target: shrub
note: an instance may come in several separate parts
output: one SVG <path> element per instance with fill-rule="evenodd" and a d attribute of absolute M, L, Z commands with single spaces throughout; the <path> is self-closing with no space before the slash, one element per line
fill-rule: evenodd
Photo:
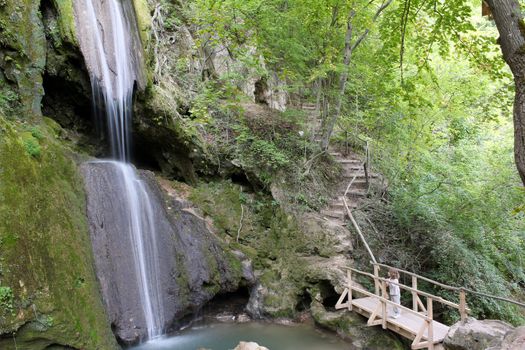
<path fill-rule="evenodd" d="M 4 286 L 0 286 L 0 310 L 4 310 L 4 312 L 9 313 L 7 312 L 12 312 L 14 308 L 14 296 L 11 288 L 9 287 Z"/>

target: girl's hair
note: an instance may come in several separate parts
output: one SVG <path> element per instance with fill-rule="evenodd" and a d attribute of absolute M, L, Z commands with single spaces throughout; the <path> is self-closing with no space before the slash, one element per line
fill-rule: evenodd
<path fill-rule="evenodd" d="M 389 276 L 389 278 L 394 279 L 399 279 L 400 275 L 398 270 L 393 268 L 389 268 L 388 274 Z"/>

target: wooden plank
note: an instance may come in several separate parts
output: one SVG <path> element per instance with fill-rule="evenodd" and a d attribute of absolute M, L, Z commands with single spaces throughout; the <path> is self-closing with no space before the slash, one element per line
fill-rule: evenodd
<path fill-rule="evenodd" d="M 413 310 L 417 312 L 419 311 L 418 308 L 418 301 L 417 299 L 419 298 L 417 293 L 415 290 L 418 290 L 417 289 L 417 278 L 416 276 L 412 276 L 412 287 L 414 290 L 414 291 L 410 292 L 412 293 L 412 298 Z"/>
<path fill-rule="evenodd" d="M 351 306 L 348 305 L 352 302 L 350 300 L 345 303 L 343 303 L 343 302 L 345 298 L 349 293 L 349 290 L 345 288 L 343 292 L 337 302 L 335 306 L 335 308 L 336 310 L 344 308 L 348 308 L 351 309 Z"/>
<path fill-rule="evenodd" d="M 347 273 L 348 281 L 348 310 L 351 311 L 352 311 L 352 301 L 353 297 L 352 292 L 352 271 L 348 271 Z"/>
<path fill-rule="evenodd" d="M 425 322 L 423 318 L 407 312 L 402 312 L 399 318 L 395 319 L 387 317 L 387 328 L 410 339 L 414 339 Z M 377 298 L 371 297 L 366 297 L 364 298 L 353 299 L 352 303 L 356 312 L 366 317 L 370 317 L 378 307 L 381 307 L 380 302 Z M 442 342 L 448 332 L 449 327 L 436 321 L 432 321 L 433 339 L 433 343 L 436 344 Z M 425 329 L 422 335 L 422 340 L 428 340 L 428 329 Z M 393 308 L 390 304 L 387 308 L 387 314 L 393 314 Z"/>
<path fill-rule="evenodd" d="M 466 320 L 467 316 L 466 297 L 465 290 L 463 289 L 460 290 L 459 298 L 460 300 L 459 304 L 459 308 L 461 320 L 463 322 Z"/>
<path fill-rule="evenodd" d="M 433 344 L 434 344 L 433 324 L 433 301 L 431 298 L 427 298 L 427 312 L 428 318 L 429 316 L 432 321 L 428 322 L 427 331 L 427 336 L 429 344 L 428 349 L 429 350 L 433 350 L 434 348 Z"/>

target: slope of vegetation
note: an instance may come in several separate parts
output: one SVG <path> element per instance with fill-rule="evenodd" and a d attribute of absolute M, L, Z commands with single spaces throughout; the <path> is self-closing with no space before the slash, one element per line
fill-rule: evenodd
<path fill-rule="evenodd" d="M 222 138 L 221 147 L 209 150 L 221 157 L 232 144 L 240 150 L 241 166 L 274 164 L 276 169 L 290 169 L 291 164 L 303 164 L 323 149 L 307 137 L 305 145 L 295 144 L 290 148 L 271 137 L 271 144 L 261 143 L 249 133 L 255 130 L 237 127 L 239 111 L 232 112 L 243 86 L 252 79 L 260 79 L 286 91 L 291 111 L 303 102 L 317 103 L 323 117 L 323 136 L 330 138 L 333 145 L 353 145 L 359 153 L 358 138 L 368 140 L 372 147 L 373 166 L 388 178 L 388 190 L 381 201 L 374 200 L 364 211 L 383 231 L 379 238 L 364 218 L 362 223 L 382 261 L 417 271 L 448 283 L 498 295 L 522 299 L 524 278 L 523 263 L 525 222 L 523 215 L 524 192 L 513 163 L 512 144 L 512 82 L 496 45 L 497 32 L 493 23 L 477 16 L 478 4 L 474 2 L 454 1 L 433 4 L 417 1 L 396 3 L 360 1 L 218 1 L 196 0 L 184 3 L 156 2 L 164 11 L 164 34 L 189 27 L 195 39 L 190 48 L 210 59 L 224 51 L 235 65 L 204 79 L 203 86 L 194 86 L 192 121 L 212 134 L 210 145 L 217 145 L 217 131 L 234 130 L 230 138 Z M 472 299 L 473 315 L 483 317 L 498 317 L 518 323 L 523 321 L 520 311 L 488 300 Z M 171 65 L 184 78 L 209 72 L 204 62 L 195 73 L 188 55 L 181 55 L 178 63 Z M 282 172 L 257 172 L 267 184 L 282 182 Z M 305 158 L 285 157 L 287 149 L 304 149 Z M 292 182 L 302 173 L 287 171 L 286 181 Z M 315 198 L 306 191 L 293 191 L 302 198 Z M 323 176 L 313 173 L 306 183 L 314 183 Z M 242 148 L 248 139 L 258 150 Z M 329 196 L 330 192 L 326 186 L 317 197 Z M 305 210 L 319 208 L 322 204 L 307 205 Z M 302 125 L 309 123 L 303 115 Z M 296 134 L 285 133 L 285 139 Z"/>

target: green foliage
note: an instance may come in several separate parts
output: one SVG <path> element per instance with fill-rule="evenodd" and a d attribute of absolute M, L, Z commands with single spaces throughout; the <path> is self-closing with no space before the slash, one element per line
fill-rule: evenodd
<path fill-rule="evenodd" d="M 295 312 L 296 297 L 300 294 L 305 283 L 305 267 L 298 258 L 307 248 L 308 242 L 303 232 L 299 230 L 293 219 L 284 213 L 282 209 L 270 196 L 259 193 L 248 193 L 240 186 L 227 181 L 201 183 L 190 193 L 190 200 L 203 210 L 204 214 L 212 218 L 214 227 L 222 238 L 229 242 L 231 247 L 242 251 L 251 258 L 255 269 L 265 271 L 259 280 L 270 291 L 263 300 L 266 310 L 272 310 L 271 315 L 275 317 L 293 317 Z M 240 239 L 237 243 L 237 234 Z M 242 227 L 240 226 L 242 216 Z"/>
<path fill-rule="evenodd" d="M 372 163 L 388 180 L 388 206 L 379 208 L 381 216 L 368 213 L 391 240 L 377 239 L 374 246 L 385 258 L 446 282 L 509 297 L 523 298 L 524 267 L 521 258 L 525 252 L 524 194 L 513 165 L 511 107 L 513 88 L 495 40 L 498 35 L 494 24 L 479 17 L 479 2 L 458 0 L 435 2 L 416 0 L 394 1 L 377 20 L 373 21 L 375 9 L 370 1 L 308 0 L 228 0 L 222 1 L 196 0 L 190 2 L 188 20 L 197 27 L 197 47 L 208 52 L 225 48 L 239 66 L 224 74 L 220 84 L 205 83 L 192 111 L 197 121 L 204 118 L 216 159 L 223 157 L 266 185 L 278 183 L 285 193 L 284 197 L 297 208 L 307 210 L 320 208 L 331 194 L 329 183 L 336 179 L 337 169 L 324 157 L 316 158 L 311 169 L 304 165 L 320 150 L 310 140 L 306 117 L 292 111 L 273 115 L 245 108 L 244 113 L 221 106 L 238 103 L 234 97 L 247 77 L 271 75 L 267 71 L 275 72 L 294 101 L 324 98 L 332 106 L 339 90 L 340 74 L 348 69 L 349 77 L 333 141 L 358 150 L 363 146 L 359 138 L 368 140 L 372 148 Z M 475 297 L 470 306 L 478 316 L 503 318 L 518 323 L 522 321 L 516 310 Z M 352 54 L 349 67 L 343 65 L 344 42 L 348 23 L 352 25 L 353 41 L 368 28 L 367 38 Z M 237 72 L 251 72 L 243 78 Z"/>
<path fill-rule="evenodd" d="M 22 137 L 26 151 L 29 155 L 35 158 L 40 158 L 41 154 L 41 148 L 39 143 L 38 138 L 34 137 L 32 132 L 26 132 L 22 134 Z"/>
<path fill-rule="evenodd" d="M 85 209 L 83 186 L 74 162 L 67 155 L 70 151 L 55 139 L 55 131 L 44 124 L 30 124 L 6 120 L 0 115 L 0 277 L 2 284 L 12 288 L 2 287 L 0 291 L 0 314 L 6 304 L 12 305 L 13 312 L 1 315 L 0 334 L 16 332 L 16 338 L 19 348 L 33 348 L 34 342 L 44 339 L 41 349 L 53 344 L 67 344 L 79 348 L 98 348 L 111 349 L 116 346 L 102 306 L 93 267 Z M 38 159 L 28 153 L 26 139 L 34 140 L 43 150 Z M 10 349 L 14 341 L 10 339 L 0 339 L 0 347 Z M 23 324 L 32 325 L 18 329 Z M 39 331 L 36 340 L 34 332 Z M 42 339 L 42 331 L 46 332 Z"/>
<path fill-rule="evenodd" d="M 17 102 L 18 102 L 18 96 L 15 92 L 10 89 L 6 88 L 2 88 L 4 89 L 0 89 L 0 112 L 1 112 L 6 115 L 10 115 L 13 112 Z"/>
<path fill-rule="evenodd" d="M 1 312 L 6 314 L 11 313 L 14 309 L 14 297 L 12 289 L 10 287 L 0 286 L 0 309 L 3 311 Z"/>

